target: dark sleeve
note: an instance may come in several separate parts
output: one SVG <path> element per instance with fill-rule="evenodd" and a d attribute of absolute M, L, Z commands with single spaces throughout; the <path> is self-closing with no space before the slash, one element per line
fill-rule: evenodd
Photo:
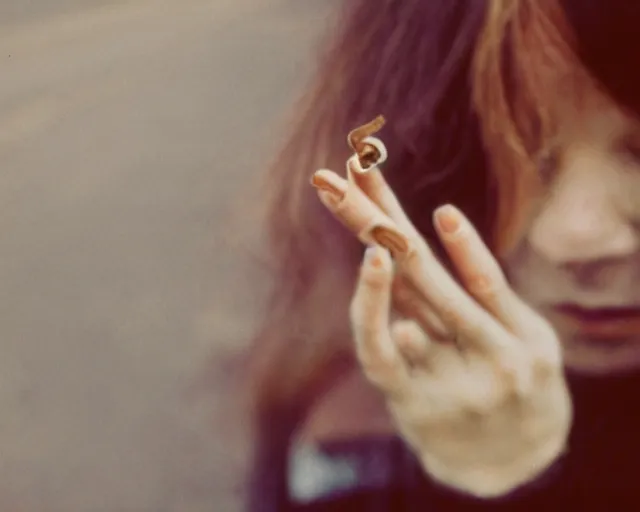
<path fill-rule="evenodd" d="M 426 477 L 427 483 L 424 487 L 418 500 L 425 503 L 423 510 L 431 512 L 448 512 L 453 510 L 461 512 L 487 510 L 495 511 L 506 510 L 515 512 L 519 510 L 535 510 L 539 507 L 558 505 L 562 497 L 561 493 L 565 470 L 565 458 L 561 457 L 536 479 L 527 483 L 507 494 L 496 498 L 481 499 L 446 487 Z"/>
<path fill-rule="evenodd" d="M 507 496 L 493 500 L 479 500 L 436 486 L 426 486 L 412 489 L 404 485 L 388 487 L 383 489 L 362 489 L 328 497 L 305 504 L 291 505 L 286 512 L 444 512 L 507 511 L 511 512 L 541 510 L 545 507 L 549 510 L 557 510 L 556 506 L 560 504 L 549 491 L 557 476 L 557 468 L 553 468 L 539 479 Z"/>
<path fill-rule="evenodd" d="M 247 484 L 247 492 L 245 498 L 245 512 L 287 512 L 292 510 L 289 498 L 287 476 L 289 467 L 288 454 L 292 434 L 295 428 L 297 418 L 296 411 L 287 410 L 283 413 L 266 416 L 258 421 L 254 440 L 252 465 Z"/>

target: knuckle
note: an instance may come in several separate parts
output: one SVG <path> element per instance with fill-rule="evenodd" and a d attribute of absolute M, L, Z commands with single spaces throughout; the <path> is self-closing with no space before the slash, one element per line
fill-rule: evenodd
<path fill-rule="evenodd" d="M 460 400 L 459 407 L 462 414 L 468 418 L 473 419 L 479 419 L 488 417 L 500 410 L 504 397 L 503 393 L 500 393 L 495 386 L 491 387 L 483 386 L 478 386 L 471 390 Z"/>
<path fill-rule="evenodd" d="M 420 267 L 423 264 L 425 255 L 424 241 L 416 241 L 413 237 L 410 241 L 408 251 L 403 255 L 402 259 L 402 263 L 405 268 L 414 270 Z"/>
<path fill-rule="evenodd" d="M 367 351 L 362 350 L 358 350 L 358 360 L 365 376 L 370 380 L 373 380 L 379 376 L 382 372 L 382 366 L 379 360 Z"/>
<path fill-rule="evenodd" d="M 414 338 L 399 338 L 396 343 L 399 351 L 406 360 L 409 365 L 417 365 L 422 363 L 426 356 L 426 347 Z"/>
<path fill-rule="evenodd" d="M 459 325 L 461 320 L 458 308 L 453 305 L 451 301 L 446 301 L 445 305 L 442 306 L 439 313 L 443 322 L 446 324 Z"/>
<path fill-rule="evenodd" d="M 496 366 L 496 376 L 497 384 L 496 388 L 498 392 L 499 401 L 501 405 L 506 405 L 513 402 L 527 397 L 533 390 L 532 383 L 532 368 L 529 362 L 514 358 L 509 360 L 505 360 Z"/>
<path fill-rule="evenodd" d="M 548 346 L 541 347 L 534 353 L 532 364 L 534 375 L 539 379 L 544 379 L 552 376 L 562 371 L 563 366 L 562 361 L 562 353 L 560 347 L 555 344 L 544 344 Z"/>
<path fill-rule="evenodd" d="M 485 299 L 491 299 L 495 298 L 503 292 L 506 286 L 504 279 L 489 272 L 480 272 L 471 275 L 467 280 L 467 290 L 473 295 Z"/>
<path fill-rule="evenodd" d="M 489 415 L 496 410 L 496 400 L 492 397 L 486 396 L 481 399 L 465 399 L 460 402 L 460 410 L 463 416 L 472 419 L 480 419 Z"/>
<path fill-rule="evenodd" d="M 533 370 L 535 375 L 539 377 L 548 377 L 563 370 L 563 358 L 561 345 L 553 328 L 544 319 L 538 319 L 534 328 L 532 331 L 536 334 L 535 339 L 530 340 L 529 344 Z"/>
<path fill-rule="evenodd" d="M 384 388 L 390 387 L 394 384 L 389 381 L 388 377 L 383 373 L 379 371 L 372 370 L 366 367 L 363 367 L 363 373 L 368 382 L 379 388 Z"/>
<path fill-rule="evenodd" d="M 351 324 L 354 339 L 358 347 L 366 348 L 370 351 L 372 347 L 381 335 L 380 329 L 376 322 L 371 319 L 366 319 L 364 315 L 360 314 L 356 309 L 356 313 L 352 315 Z"/>
<path fill-rule="evenodd" d="M 379 292 L 383 291 L 389 287 L 391 283 L 391 273 L 386 267 L 373 269 L 371 268 L 363 268 L 360 275 L 360 282 L 368 291 Z"/>
<path fill-rule="evenodd" d="M 407 355 L 407 354 L 411 355 L 417 348 L 415 339 L 407 337 L 404 333 L 399 334 L 401 335 L 396 334 L 394 338 L 395 343 L 401 353 Z"/>
<path fill-rule="evenodd" d="M 383 289 L 379 290 L 380 297 L 376 297 L 376 291 L 370 288 L 358 290 L 351 299 L 348 312 L 349 320 L 354 331 L 360 333 L 378 332 L 380 323 L 376 321 L 382 313 L 381 307 L 384 305 L 380 301 L 384 301 Z"/>
<path fill-rule="evenodd" d="M 359 358 L 362 371 L 366 379 L 377 387 L 388 389 L 399 389 L 400 385 L 399 379 L 395 370 L 395 365 L 391 362 L 382 358 L 376 357 L 361 357 Z"/>
<path fill-rule="evenodd" d="M 423 340 L 422 339 L 424 335 L 418 324 L 414 320 L 403 319 L 397 321 L 392 324 L 391 329 L 392 336 L 399 342 L 411 341 L 410 342 Z"/>
<path fill-rule="evenodd" d="M 470 292 L 475 295 L 489 296 L 495 294 L 495 290 L 496 288 L 494 280 L 489 277 L 486 273 L 476 273 L 468 277 L 467 282 L 467 287 Z"/>
<path fill-rule="evenodd" d="M 483 332 L 485 326 L 481 320 L 475 319 L 464 318 L 459 316 L 456 319 L 451 321 L 459 335 L 462 339 L 473 342 L 483 339 L 485 336 Z"/>
<path fill-rule="evenodd" d="M 386 350 L 378 344 L 369 339 L 359 343 L 355 346 L 357 347 L 356 354 L 361 365 L 371 371 L 378 372 L 383 370 L 383 369 L 392 367 L 394 363 L 394 358 L 391 350 Z"/>
<path fill-rule="evenodd" d="M 353 315 L 354 317 L 351 321 L 351 330 L 355 344 L 359 351 L 365 352 L 373 352 L 377 341 L 381 337 L 380 329 L 376 326 L 374 322 L 363 321 L 361 315 Z M 360 352 L 357 356 L 361 357 Z"/>
<path fill-rule="evenodd" d="M 519 396 L 521 389 L 520 384 L 521 378 L 521 374 L 513 368 L 505 366 L 501 366 L 496 376 L 498 383 L 498 393 L 497 393 L 501 400 L 499 401 L 505 401 Z"/>

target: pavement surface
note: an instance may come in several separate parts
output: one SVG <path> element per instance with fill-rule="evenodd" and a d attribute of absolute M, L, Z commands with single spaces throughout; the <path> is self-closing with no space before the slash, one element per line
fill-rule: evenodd
<path fill-rule="evenodd" d="M 255 233 L 238 221 L 237 212 L 247 186 L 260 170 L 261 156 L 271 148 L 290 104 L 309 72 L 309 58 L 336 1 L 316 0 L 23 0 L 0 3 L 0 358 L 0 510 L 11 512 L 200 512 L 240 510 L 247 449 L 247 420 L 238 404 L 233 358 L 242 352 L 260 304 L 263 276 Z"/>

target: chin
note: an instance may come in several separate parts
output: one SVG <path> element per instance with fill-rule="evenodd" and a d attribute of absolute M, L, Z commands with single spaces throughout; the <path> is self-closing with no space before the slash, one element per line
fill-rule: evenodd
<path fill-rule="evenodd" d="M 564 336 L 562 341 L 565 367 L 572 372 L 588 375 L 615 375 L 640 371 L 640 336 L 630 339 L 598 341 L 582 338 L 575 336 Z"/>

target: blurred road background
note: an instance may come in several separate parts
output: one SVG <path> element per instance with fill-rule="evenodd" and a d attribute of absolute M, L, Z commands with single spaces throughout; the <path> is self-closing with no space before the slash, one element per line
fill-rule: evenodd
<path fill-rule="evenodd" d="M 22 0 L 0 2 L 0 508 L 9 512 L 213 512 L 238 511 L 246 451 L 246 422 L 237 402 L 230 359 L 242 350 L 259 304 L 262 276 L 251 255 L 252 233 L 236 223 L 234 204 L 260 166 L 260 156 L 271 149 L 284 114 L 310 69 L 308 58 L 336 0 Z M 203 388 L 192 392 L 214 359 L 215 363 Z"/>

